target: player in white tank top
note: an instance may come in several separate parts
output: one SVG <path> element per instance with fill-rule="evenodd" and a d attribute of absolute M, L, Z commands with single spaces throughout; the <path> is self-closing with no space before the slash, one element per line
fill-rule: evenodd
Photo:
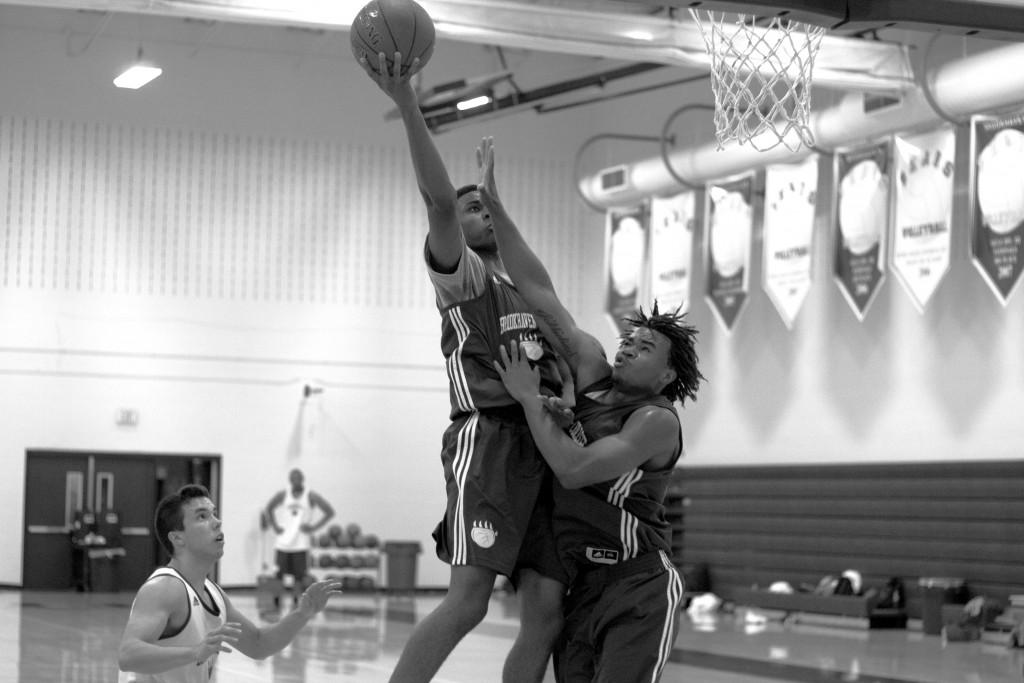
<path fill-rule="evenodd" d="M 236 650 L 252 658 L 261 659 L 284 649 L 313 616 L 323 609 L 331 593 L 340 593 L 340 581 L 328 580 L 315 583 L 303 593 L 295 609 L 275 624 L 258 626 L 236 609 L 221 588 L 207 578 L 222 555 L 225 541 L 217 511 L 206 488 L 191 484 L 163 499 L 158 506 L 155 525 L 158 538 L 172 557 L 168 565 L 155 571 L 136 594 L 119 649 L 120 681 L 136 683 L 209 683 L 213 678 L 218 655 Z"/>
<path fill-rule="evenodd" d="M 215 631 L 225 625 L 227 612 L 226 599 L 219 586 L 207 578 L 204 583 L 204 594 L 200 596 L 187 580 L 174 568 L 166 566 L 154 571 L 146 581 L 152 581 L 160 577 L 172 577 L 180 582 L 185 588 L 189 607 L 187 620 L 179 631 L 161 637 L 159 642 L 162 647 L 193 647 L 202 642 L 208 633 Z M 193 667 L 184 667 L 157 674 L 140 674 L 132 672 L 122 672 L 118 683 L 204 683 L 210 680 L 215 669 L 217 652 L 208 659 Z"/>

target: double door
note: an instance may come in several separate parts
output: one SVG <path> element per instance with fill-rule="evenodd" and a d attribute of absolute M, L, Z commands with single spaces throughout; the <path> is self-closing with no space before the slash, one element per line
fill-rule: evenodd
<path fill-rule="evenodd" d="M 37 590 L 66 590 L 76 584 L 70 535 L 76 515 L 91 512 L 101 521 L 109 511 L 117 512 L 124 555 L 117 558 L 116 590 L 136 590 L 155 567 L 168 559 L 152 533 L 152 520 L 157 502 L 165 495 L 188 483 L 205 484 L 217 500 L 219 485 L 219 457 L 207 455 L 171 455 L 32 450 L 27 452 L 25 495 L 25 527 L 23 561 L 23 588 Z"/>

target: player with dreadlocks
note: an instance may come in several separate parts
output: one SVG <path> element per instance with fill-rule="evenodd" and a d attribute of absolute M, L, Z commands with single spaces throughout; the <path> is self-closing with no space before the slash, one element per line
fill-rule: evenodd
<path fill-rule="evenodd" d="M 567 571 L 569 589 L 564 602 L 564 626 L 554 653 L 556 679 L 560 682 L 658 681 L 672 650 L 684 583 L 670 560 L 671 530 L 665 516 L 664 501 L 672 472 L 682 452 L 681 428 L 674 402 L 695 398 L 701 379 L 695 345 L 696 330 L 678 312 L 660 313 L 656 302 L 648 315 L 641 309 L 631 318 L 611 365 L 596 338 L 578 328 L 556 294 L 549 275 L 505 211 L 494 187 L 492 141 L 485 137 L 477 153 L 482 172 L 480 196 L 491 215 L 501 258 L 554 348 L 568 362 L 576 382 L 574 422 L 568 433 L 560 426 L 566 405 L 540 395 L 539 376 L 515 342 L 501 349 L 497 369 L 511 396 L 522 404 L 534 440 L 556 476 L 553 495 L 552 530 L 556 550 Z"/>

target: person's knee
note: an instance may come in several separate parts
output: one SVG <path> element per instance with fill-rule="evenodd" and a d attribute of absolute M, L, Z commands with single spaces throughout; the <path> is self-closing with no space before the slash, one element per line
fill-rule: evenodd
<path fill-rule="evenodd" d="M 453 571 L 448 593 L 444 601 L 448 605 L 448 609 L 456 613 L 461 622 L 471 624 L 470 629 L 483 620 L 487 613 L 494 585 L 495 575 L 492 571 L 474 567 L 461 567 L 457 570 Z"/>
<path fill-rule="evenodd" d="M 543 576 L 536 572 L 527 570 L 521 574 L 519 589 L 522 627 L 548 640 L 552 640 L 557 637 L 563 627 L 563 606 L 564 584 Z"/>

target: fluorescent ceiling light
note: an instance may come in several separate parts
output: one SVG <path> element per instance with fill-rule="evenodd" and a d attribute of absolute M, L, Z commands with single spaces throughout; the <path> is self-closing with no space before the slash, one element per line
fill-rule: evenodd
<path fill-rule="evenodd" d="M 460 111 L 464 111 L 485 105 L 491 102 L 492 98 L 488 95 L 481 95 L 467 100 L 461 101 L 456 104 L 456 108 Z"/>
<path fill-rule="evenodd" d="M 113 80 L 115 87 L 130 89 L 137 89 L 161 75 L 162 69 L 155 66 L 140 63 L 136 63 L 127 69 Z"/>

